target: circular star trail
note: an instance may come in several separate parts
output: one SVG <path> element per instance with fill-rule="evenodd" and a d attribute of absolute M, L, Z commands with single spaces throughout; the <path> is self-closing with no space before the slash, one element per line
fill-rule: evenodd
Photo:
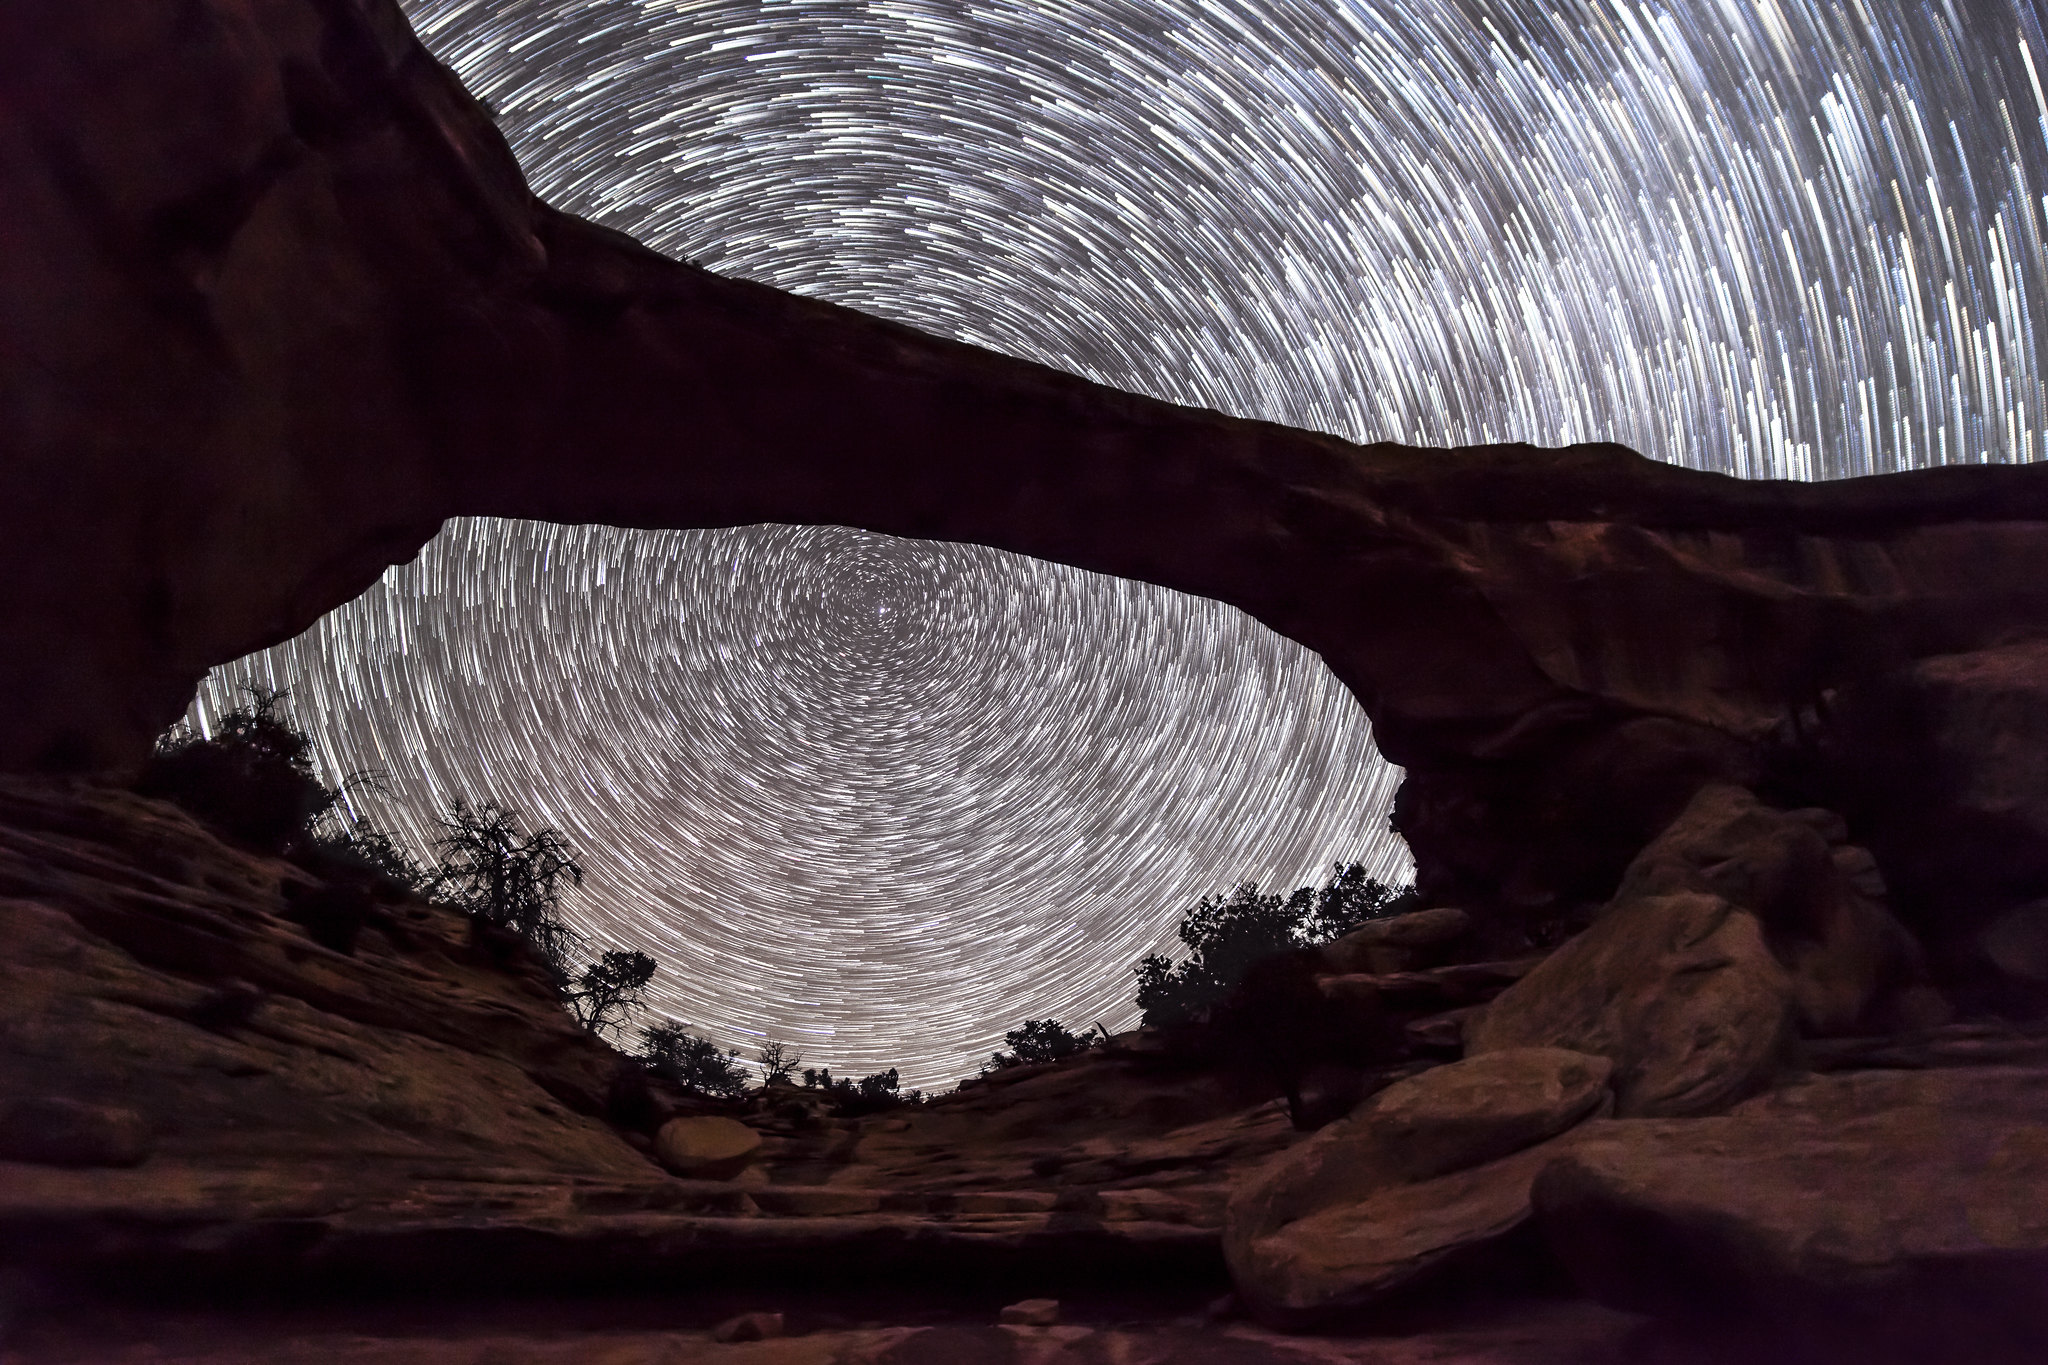
<path fill-rule="evenodd" d="M 1242 875 L 1294 885 L 1325 873 L 1328 859 L 1362 857 L 1391 879 L 1403 866 L 1383 833 L 1394 773 L 1376 760 L 1363 713 L 1315 656 L 1221 604 L 980 547 L 940 545 L 824 526 L 660 533 L 466 520 L 293 643 L 216 672 L 202 696 L 213 714 L 247 676 L 292 688 L 291 715 L 312 733 L 333 780 L 346 766 L 383 768 L 390 796 L 364 795 L 364 813 L 424 849 L 447 797 L 496 798 L 565 833 L 589 872 L 563 908 L 596 945 L 641 947 L 662 963 L 651 996 L 656 1009 L 751 1055 L 769 1038 L 845 1075 L 899 1067 L 907 1085 L 938 1087 L 969 1073 L 1027 1016 L 1125 1028 L 1133 1022 L 1131 966 L 1169 934 L 1177 909 Z"/>
<path fill-rule="evenodd" d="M 1829 478 L 1932 464 L 2041 458 L 2048 267 L 2048 41 L 2025 0 L 1556 0 L 1552 3 L 1070 0 L 409 0 L 424 40 L 491 106 L 541 195 L 677 256 L 1162 397 L 1340 434 L 1429 445 L 1615 439 L 1661 459 L 1750 476 Z M 217 672 L 201 704 L 249 672 L 288 682 L 331 763 L 392 770 L 386 819 L 417 839 L 446 795 L 494 796 L 570 833 L 593 867 L 572 909 L 594 937 L 655 952 L 661 1010 L 737 1046 L 784 1037 L 843 1072 L 897 1064 L 917 1084 L 957 1076 L 1027 1014 L 1127 1024 L 1129 968 L 1194 897 L 1246 875 L 1291 886 L 1337 856 L 1402 867 L 1383 820 L 1394 774 L 1372 754 L 1363 718 L 1315 660 L 1224 607 L 1003 555 L 828 529 L 646 534 L 467 521 L 295 643 Z"/>

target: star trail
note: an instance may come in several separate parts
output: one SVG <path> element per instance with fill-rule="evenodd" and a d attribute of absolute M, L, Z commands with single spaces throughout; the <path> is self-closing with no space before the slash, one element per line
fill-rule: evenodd
<path fill-rule="evenodd" d="M 1220 0 L 408 0 L 420 36 L 491 106 L 539 194 L 679 257 L 1160 397 L 1375 441 L 1617 440 L 1664 460 L 1754 477 L 1831 478 L 1943 463 L 2036 460 L 2045 452 L 2048 118 L 2042 14 L 2019 0 L 1758 0 L 1339 3 Z M 1289 886 L 1352 856 L 1397 876 L 1406 856 L 1384 826 L 1394 781 L 1355 705 L 1314 657 L 1222 606 L 999 553 L 820 527 L 656 533 L 465 521 L 295 642 L 217 671 L 200 696 L 205 713 L 246 675 L 292 683 L 298 714 L 335 768 L 386 767 L 393 789 L 370 812 L 418 844 L 447 796 L 494 797 L 567 832 L 593 873 L 569 910 L 593 939 L 655 954 L 658 1010 L 744 1050 L 779 1037 L 844 1074 L 898 1065 L 909 1084 L 938 1085 L 969 1070 L 1024 1016 L 1129 1024 L 1129 969 L 1195 897 L 1247 875 Z"/>

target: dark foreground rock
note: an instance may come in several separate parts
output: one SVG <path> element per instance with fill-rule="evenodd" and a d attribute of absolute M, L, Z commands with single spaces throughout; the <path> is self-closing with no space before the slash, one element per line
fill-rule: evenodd
<path fill-rule="evenodd" d="M 740 1174 L 760 1153 L 764 1143 L 759 1133 L 738 1120 L 723 1116 L 707 1115 L 669 1119 L 654 1134 L 654 1152 L 664 1166 L 681 1177 L 726 1181 Z"/>
<path fill-rule="evenodd" d="M 1280 1111 L 1218 1077 L 1175 1075 L 1108 1049 L 969 1091 L 927 1108 L 849 1121 L 770 1092 L 740 1114 L 626 1084 L 639 1070 L 577 1028 L 531 960 L 472 936 L 459 914 L 412 899 L 373 906 L 346 951 L 322 944 L 296 912 L 314 881 L 296 865 L 230 848 L 172 806 L 113 789 L 61 781 L 0 779 L 0 1275 L 287 1293 L 322 1284 L 424 1293 L 684 1282 L 740 1276 L 1056 1280 L 1103 1271 L 1223 1284 L 1218 1242 L 1222 1205 L 1237 1174 L 1298 1138 Z"/>
<path fill-rule="evenodd" d="M 1545 1233 L 1578 1282 L 1610 1303 L 1708 1331 L 1767 1332 L 1777 1348 L 1814 1361 L 1852 1358 L 1996 1361 L 2048 1360 L 2048 1070 L 1986 1067 L 1964 1070 L 1866 1072 L 1811 1078 L 1750 1101 L 1723 1117 L 1689 1121 L 1617 1121 L 1595 1124 L 1537 1177 L 1534 1198 Z"/>
<path fill-rule="evenodd" d="M 1642 906 L 1711 911 L 1630 952 L 1612 914 L 1546 959 L 1327 978 L 1376 991 L 1517 991 L 1555 977 L 1544 998 L 1606 1004 L 1513 1016 L 1614 1053 L 1494 1046 L 1447 1064 L 1416 1057 L 1381 1070 L 1366 1104 L 1312 1136 L 1293 1130 L 1284 1105 L 1229 1069 L 1205 1069 L 1141 1034 L 1051 1065 L 1002 1072 L 924 1107 L 849 1120 L 784 1087 L 724 1109 L 622 1079 L 621 1058 L 576 1028 L 534 966 L 436 906 L 403 899 L 369 905 L 345 949 L 321 942 L 302 916 L 308 872 L 228 847 L 171 807 L 120 791 L 64 781 L 0 779 L 0 1331 L 25 1312 L 29 1360 L 152 1359 L 153 1327 L 109 1357 L 117 1309 L 77 1308 L 86 1293 L 330 1306 L 310 1345 L 242 1337 L 177 1359 L 469 1359 L 425 1327 L 381 1335 L 367 1327 L 386 1302 L 452 1305 L 508 1295 L 539 1312 L 622 1294 L 724 1296 L 700 1323 L 647 1337 L 469 1333 L 479 1360 L 573 1359 L 570 1340 L 606 1359 L 1007 1362 L 1365 1360 L 1702 1362 L 1715 1360 L 1943 1362 L 1958 1341 L 1974 1365 L 2035 1360 L 2048 1343 L 2038 1288 L 2048 1274 L 2048 1051 L 2039 1027 L 1980 1020 L 1874 1037 L 1800 1038 L 1806 1015 L 1789 983 L 1769 995 L 1787 1034 L 1755 1096 L 1709 1118 L 1603 1118 L 1652 1057 L 1713 1056 L 1730 1010 L 1717 973 L 1792 976 L 1751 912 L 1697 887 L 1637 897 L 1630 934 L 1659 923 Z M 1787 858 L 1679 861 L 1753 903 Z M 819 1316 L 824 1296 L 896 1294 L 906 1285 L 927 1297 L 920 1314 Z M 1553 1304 L 1488 1337 L 1507 1292 L 1597 1293 L 1613 1311 Z M 1138 1322 L 1084 1308 L 1106 1286 L 1179 1296 L 1179 1308 Z M 785 1314 L 786 1338 L 717 1342 L 714 1327 L 750 1312 Z M 1293 1345 L 1233 1322 L 1233 1310 L 1292 1328 L 1378 1332 Z M 999 1325 L 1003 1304 L 1057 1297 L 1056 1323 Z M 695 1151 L 721 1179 L 679 1178 L 660 1164 L 664 1129 L 671 1163 Z M 1792 838 L 1811 867 L 1840 869 L 1840 859 Z M 1737 954 L 1715 935 L 1747 919 Z M 1236 1278 L 1235 1307 L 1202 1311 Z M 688 1135 L 736 1138 L 715 1153 Z"/>
<path fill-rule="evenodd" d="M 1260 1319 L 1284 1325 L 1311 1325 L 1378 1304 L 1460 1258 L 1470 1260 L 1522 1226 L 1530 1217 L 1529 1184 L 1555 1151 L 1545 1144 L 1612 1102 L 1606 1086 L 1613 1068 L 1607 1060 L 1550 1047 L 1497 1052 L 1431 1070 L 1383 1090 L 1350 1115 L 1268 1162 L 1241 1183 L 1227 1210 L 1223 1247 L 1239 1292 Z"/>
<path fill-rule="evenodd" d="M 1944 1024 L 1949 1004 L 1925 981 L 1918 942 L 1890 912 L 1887 884 L 1832 811 L 1774 809 L 1734 784 L 1707 784 L 1630 865 L 1611 904 L 1464 1022 L 1465 1058 L 1399 1082 L 1304 1142 L 1270 1159 L 1234 1193 L 1226 1215 L 1224 1252 L 1248 1309 L 1289 1327 L 1358 1319 L 1447 1281 L 1471 1285 L 1555 1266 L 1576 1285 L 1665 1325 L 1637 1358 L 1835 1362 L 2036 1361 L 2048 1343 L 2048 1081 L 2041 1027 L 1994 1020 Z M 1374 978 L 1337 976 L 1324 986 L 1344 990 Z M 1619 1118 L 1591 1117 L 1610 1102 Z"/>
<path fill-rule="evenodd" d="M 1883 1025 L 1946 1023 L 1949 1004 L 1925 982 L 1920 944 L 1890 911 L 1886 885 L 1868 851 L 1847 842 L 1843 819 L 1826 809 L 1777 810 L 1743 787 L 1717 782 L 1703 787 L 1680 813 L 1630 864 L 1612 901 L 1598 911 L 1592 924 L 1475 1014 L 1463 1031 L 1466 1047 L 1475 1054 L 1512 1047 L 1562 1046 L 1612 1058 L 1619 1113 L 1625 1117 L 1714 1113 L 1768 1086 L 1795 1064 L 1795 1038 L 1827 1037 Z"/>
<path fill-rule="evenodd" d="M 1395 974 L 1437 966 L 1450 959 L 1457 948 L 1473 934 L 1472 918 L 1463 911 L 1448 906 L 1401 914 L 1367 922 L 1319 949 L 1325 965 L 1332 974 Z"/>
<path fill-rule="evenodd" d="M 341 1170 L 357 1201 L 387 1195 L 416 1178 L 578 1180 L 651 1187 L 663 1176 L 603 1118 L 620 1059 L 552 1008 L 537 967 L 473 948 L 460 915 L 415 901 L 392 907 L 348 954 L 320 945 L 291 914 L 290 891 L 313 880 L 293 865 L 232 850 L 174 807 L 107 788 L 11 781 L 0 783 L 0 1086 L 9 1158 L 55 1167 L 144 1164 L 129 1172 L 77 1172 L 85 1187 L 130 1176 L 174 1201 L 178 1182 L 159 1180 L 170 1169 L 215 1171 L 225 1186 L 265 1171 L 271 1196 L 289 1201 L 290 1171 Z M 25 1170 L 0 1187 L 0 1199 L 20 1198 L 34 1176 Z"/>
<path fill-rule="evenodd" d="M 1619 905 L 1480 1012 L 1465 1029 L 1466 1047 L 1474 1054 L 1542 1046 L 1565 1047 L 1614 1059 L 1619 1112 L 1626 1114 L 1711 1113 L 1763 1087 L 1780 1072 L 1791 1054 L 1794 1024 L 1789 981 L 1767 945 L 1758 919 L 1716 895 L 1686 894 L 1647 897 Z"/>
<path fill-rule="evenodd" d="M 1869 832 L 1870 845 L 1921 921 L 1941 924 L 1939 972 L 1962 989 L 1964 1004 L 2003 1011 L 2037 1012 L 2048 988 L 2048 769 L 2037 760 L 2048 742 L 2048 643 L 2035 639 L 2000 643 L 1998 647 L 1936 654 L 1864 679 L 1837 698 L 1828 735 L 1842 772 L 1836 803 Z"/>
<path fill-rule="evenodd" d="M 160 1314 L 105 1323 L 96 1333 L 52 1323 L 23 1338 L 9 1359 L 23 1365 L 431 1365 L 1040 1365 L 1617 1365 L 1640 1319 L 1586 1303 L 1510 1303 L 1456 1325 L 1437 1323 L 1396 1337 L 1336 1335 L 1307 1338 L 1283 1335 L 1248 1324 L 1204 1322 L 1196 1315 L 1170 1316 L 1153 1305 L 1095 1304 L 1077 1320 L 1051 1326 L 1000 1325 L 995 1312 L 923 1312 L 903 1304 L 845 1304 L 788 1316 L 784 1337 L 722 1343 L 686 1309 L 615 1300 L 581 1314 L 494 1307 L 483 1311 L 446 1310 L 432 1323 L 393 1314 L 365 1321 L 363 1315 Z M 857 1324 L 847 1312 L 877 1320 Z"/>

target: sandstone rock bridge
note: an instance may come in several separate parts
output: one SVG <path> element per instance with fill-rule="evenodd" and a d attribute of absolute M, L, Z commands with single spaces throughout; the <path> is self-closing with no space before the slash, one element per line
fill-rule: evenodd
<path fill-rule="evenodd" d="M 1384 752 L 1409 771 L 1396 812 L 1428 894 L 1521 926 L 1604 898 L 1630 857 L 1710 779 L 1842 808 L 1878 856 L 1908 917 L 1946 942 L 2048 895 L 2048 779 L 2027 756 L 2048 730 L 2038 698 L 2048 638 L 2048 470 L 2017 466 L 1944 469 L 1823 485 L 1748 482 L 1656 464 L 1619 447 L 1424 449 L 1366 445 L 1166 404 L 672 261 L 537 201 L 485 111 L 417 42 L 393 0 L 78 0 L 0 8 L 0 727 L 0 770 L 111 770 L 136 760 L 210 666 L 293 635 L 416 551 L 450 515 L 486 515 L 652 528 L 819 522 L 990 545 L 1227 601 L 1319 653 L 1368 710 Z"/>

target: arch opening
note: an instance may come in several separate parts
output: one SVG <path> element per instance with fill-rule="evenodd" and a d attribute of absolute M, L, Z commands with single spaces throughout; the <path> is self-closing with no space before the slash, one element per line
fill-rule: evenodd
<path fill-rule="evenodd" d="M 1400 772 L 1380 758 L 1361 707 L 1318 657 L 1223 603 L 978 546 L 909 540 L 838 527 L 760 526 L 683 533 L 459 518 L 408 562 L 292 640 L 212 670 L 190 715 L 202 727 L 235 703 L 245 678 L 285 688 L 331 782 L 358 768 L 383 771 L 389 791 L 356 790 L 352 808 L 424 853 L 448 799 L 495 800 L 566 835 L 590 874 L 563 910 L 593 948 L 642 948 L 661 962 L 644 1022 L 673 1017 L 750 1059 L 764 1041 L 783 1041 L 842 1076 L 899 1068 L 906 1086 L 943 1087 L 973 1071 L 1025 1017 L 1134 1026 L 1132 966 L 1170 943 L 1181 911 L 1243 879 L 1286 888 L 1325 878 L 1333 861 L 1358 861 L 1383 880 L 1407 880 L 1412 865 L 1386 820 Z"/>

